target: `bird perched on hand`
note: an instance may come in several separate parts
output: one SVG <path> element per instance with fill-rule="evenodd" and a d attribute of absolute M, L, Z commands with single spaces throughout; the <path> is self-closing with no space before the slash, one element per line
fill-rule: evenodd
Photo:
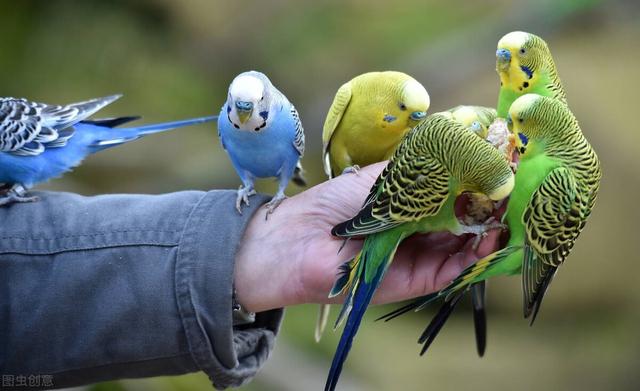
<path fill-rule="evenodd" d="M 508 202 L 504 219 L 509 227 L 510 237 L 506 247 L 478 261 L 466 269 L 446 287 L 438 292 L 418 299 L 395 312 L 394 316 L 414 309 L 418 310 L 440 297 L 444 300 L 443 306 L 452 310 L 468 286 L 495 276 L 521 274 L 524 300 L 524 316 L 534 321 L 545 293 L 558 268 L 568 256 L 577 238 L 584 227 L 596 200 L 601 174 L 600 164 L 596 154 L 582 133 L 577 121 L 566 105 L 560 100 L 535 94 L 528 94 L 516 99 L 509 111 L 509 126 L 519 141 L 520 161 L 515 177 L 515 187 Z M 421 352 L 424 353 L 441 327 L 441 310 L 424 332 L 418 342 L 425 343 Z"/>
<path fill-rule="evenodd" d="M 226 151 L 242 183 L 237 193 L 236 208 L 242 214 L 242 203 L 249 204 L 249 197 L 255 193 L 253 181 L 257 178 L 277 177 L 279 182 L 277 193 L 266 205 L 268 215 L 286 198 L 284 191 L 290 180 L 301 186 L 306 185 L 302 174 L 303 170 L 300 161 L 304 152 L 305 139 L 301 120 L 295 108 L 264 74 L 256 71 L 240 73 L 230 84 L 227 100 L 221 110 L 218 125 L 218 133 L 223 147 Z"/>
<path fill-rule="evenodd" d="M 0 183 L 4 184 L 0 197 L 0 205 L 5 205 L 15 202 L 26 202 L 35 201 L 37 197 L 27 196 L 27 190 L 36 184 L 59 176 L 79 165 L 86 156 L 110 147 L 122 144 L 139 138 L 146 135 L 165 131 L 181 127 L 216 120 L 216 116 L 127 128 L 115 128 L 140 117 L 125 117 L 105 119 L 87 120 L 94 113 L 121 97 L 120 94 L 67 105 L 51 105 L 29 101 L 25 99 L 0 98 Z"/>
<path fill-rule="evenodd" d="M 547 44 L 541 37 L 526 32 L 516 31 L 507 34 L 499 40 L 496 55 L 496 69 L 500 78 L 500 89 L 497 109 L 498 117 L 506 119 L 510 107 L 514 100 L 527 93 L 534 93 L 555 98 L 566 104 L 566 96 L 557 72 L 556 66 Z"/>
<path fill-rule="evenodd" d="M 481 106 L 460 105 L 446 111 L 451 114 L 452 118 L 480 137 L 481 139 L 486 140 L 489 133 L 489 127 L 497 117 L 496 110 L 492 108 Z M 470 287 L 472 301 L 474 325 L 476 340 L 476 346 L 479 357 L 483 357 L 486 347 L 487 333 L 485 299 L 486 283 L 482 281 Z M 469 193 L 465 216 L 469 220 L 474 220 L 474 223 L 484 222 L 493 214 L 495 202 L 482 193 Z M 474 247 L 478 247 L 481 236 L 477 236 Z M 387 317 L 388 321 L 394 317 Z"/>
<path fill-rule="evenodd" d="M 389 159 L 406 133 L 425 117 L 430 104 L 430 98 L 425 88 L 417 81 L 407 74 L 393 71 L 369 72 L 358 76 L 341 86 L 337 92 L 326 118 L 323 130 L 323 160 L 325 172 L 330 178 L 340 174 L 345 171 L 357 171 L 359 167 Z M 321 305 L 315 332 L 315 340 L 319 341 L 326 326 L 331 305 Z"/>
<path fill-rule="evenodd" d="M 347 295 L 336 326 L 347 316 L 347 321 L 333 360 L 324 390 L 333 390 L 337 383 L 342 367 L 367 306 L 392 261 L 397 248 L 402 241 L 414 233 L 449 231 L 457 235 L 468 233 L 478 234 L 492 227 L 482 226 L 463 226 L 456 217 L 454 208 L 456 197 L 467 190 L 486 194 L 493 200 L 499 200 L 509 195 L 514 185 L 514 176 L 507 162 L 495 148 L 446 115 L 438 113 L 428 117 L 408 133 L 375 183 L 361 210 L 355 217 L 334 227 L 331 234 L 344 238 L 365 236 L 361 251 L 341 267 L 343 274 L 339 277 L 330 293 L 331 297 L 344 293 Z"/>
<path fill-rule="evenodd" d="M 430 99 L 425 87 L 406 73 L 391 71 L 385 72 L 370 72 L 357 76 L 339 88 L 327 115 L 323 130 L 323 154 L 325 173 L 331 177 L 341 174 L 345 169 L 356 168 L 389 159 L 406 133 L 425 117 L 430 104 Z"/>

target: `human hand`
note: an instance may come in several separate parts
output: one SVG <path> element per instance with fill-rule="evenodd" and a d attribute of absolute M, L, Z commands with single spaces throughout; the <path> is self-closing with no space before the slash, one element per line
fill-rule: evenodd
<path fill-rule="evenodd" d="M 284 201 L 276 211 L 265 222 L 262 209 L 255 214 L 248 226 L 236 259 L 235 284 L 238 301 L 249 311 L 258 312 L 290 305 L 306 303 L 332 303 L 341 302 L 342 298 L 327 299 L 328 294 L 336 278 L 340 265 L 355 255 L 362 245 L 362 240 L 350 240 L 338 254 L 344 240 L 332 236 L 330 232 L 333 226 L 354 216 L 360 208 L 375 180 L 386 164 L 384 162 L 365 167 L 356 174 L 345 174 L 322 183 Z M 413 236 L 403 241 L 373 300 L 374 305 L 399 301 L 431 293 L 443 287 L 453 279 L 467 266 L 497 249 L 500 232 L 495 229 L 488 232 L 474 252 L 473 247 L 474 237 L 470 235 L 457 237 L 447 232 Z"/>

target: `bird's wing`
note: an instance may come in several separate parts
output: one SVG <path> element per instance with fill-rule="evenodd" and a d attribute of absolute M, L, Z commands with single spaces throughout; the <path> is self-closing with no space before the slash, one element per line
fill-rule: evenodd
<path fill-rule="evenodd" d="M 345 237 L 365 235 L 386 230 L 406 222 L 417 221 L 425 217 L 437 214 L 449 196 L 450 191 L 449 186 L 450 174 L 437 160 L 431 157 L 419 147 L 424 144 L 416 141 L 416 132 L 412 131 L 398 148 L 390 161 L 378 178 L 359 213 L 351 219 L 335 226 L 331 232 L 335 235 Z"/>
<path fill-rule="evenodd" d="M 121 96 L 115 95 L 108 97 L 95 99 L 88 101 L 63 106 L 51 105 L 29 101 L 25 99 L 5 98 L 0 99 L 0 151 L 22 156 L 32 156 L 41 154 L 47 148 L 61 147 L 66 145 L 68 139 L 72 137 L 74 132 L 71 126 L 83 120 Z"/>
<path fill-rule="evenodd" d="M 347 82 L 338 89 L 328 113 L 324 124 L 322 137 L 323 143 L 323 159 L 325 172 L 328 176 L 332 175 L 330 159 L 329 158 L 329 147 L 332 136 L 334 132 L 341 120 L 350 102 L 352 94 L 352 87 L 351 82 Z"/>
<path fill-rule="evenodd" d="M 547 287 L 555 274 L 557 267 L 564 262 L 585 224 L 589 206 L 589 199 L 580 192 L 577 186 L 575 177 L 570 170 L 564 167 L 560 167 L 551 171 L 533 194 L 523 216 L 523 221 L 527 236 L 524 253 L 523 269 L 522 273 L 525 311 L 525 317 L 536 313 L 539 307 Z"/>
<path fill-rule="evenodd" d="M 291 105 L 291 114 L 293 118 L 295 125 L 295 131 L 294 146 L 300 156 L 303 156 L 305 147 L 305 139 L 304 130 L 299 115 L 297 111 L 293 105 Z"/>

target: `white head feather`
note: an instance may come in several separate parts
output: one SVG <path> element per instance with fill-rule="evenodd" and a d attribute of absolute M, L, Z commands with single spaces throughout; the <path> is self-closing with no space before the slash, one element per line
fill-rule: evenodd
<path fill-rule="evenodd" d="M 512 115 L 521 112 L 525 108 L 531 105 L 537 100 L 541 98 L 541 96 L 533 93 L 529 93 L 521 96 L 514 101 L 511 106 L 509 110 L 510 115 Z"/>
<path fill-rule="evenodd" d="M 517 48 L 522 46 L 528 40 L 529 34 L 525 32 L 519 31 L 515 31 L 507 34 L 500 39 L 498 43 L 498 48 Z"/>
<path fill-rule="evenodd" d="M 411 107 L 418 108 L 424 107 L 424 111 L 426 111 L 430 105 L 430 98 L 424 86 L 420 83 L 414 79 L 410 79 L 405 82 L 403 90 L 403 97 L 404 103 L 407 107 Z"/>
<path fill-rule="evenodd" d="M 272 88 L 268 80 L 264 75 L 254 71 L 239 74 L 232 82 L 229 88 L 229 93 L 228 104 L 231 109 L 229 113 L 229 117 L 232 122 L 238 129 L 243 130 L 259 131 L 263 129 L 266 121 L 259 114 L 264 111 L 270 112 L 272 94 L 268 88 Z M 239 101 L 253 103 L 253 109 L 249 117 L 244 124 L 240 121 L 235 103 Z"/>
<path fill-rule="evenodd" d="M 240 101 L 256 103 L 264 96 L 265 87 L 262 80 L 250 74 L 241 74 L 234 79 L 229 89 L 229 93 L 234 101 Z"/>

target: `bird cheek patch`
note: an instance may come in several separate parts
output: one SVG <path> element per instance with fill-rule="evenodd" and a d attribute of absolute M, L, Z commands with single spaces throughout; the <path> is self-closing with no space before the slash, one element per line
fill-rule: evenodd
<path fill-rule="evenodd" d="M 389 123 L 393 122 L 398 118 L 392 115 L 386 114 L 383 119 L 384 121 Z"/>

